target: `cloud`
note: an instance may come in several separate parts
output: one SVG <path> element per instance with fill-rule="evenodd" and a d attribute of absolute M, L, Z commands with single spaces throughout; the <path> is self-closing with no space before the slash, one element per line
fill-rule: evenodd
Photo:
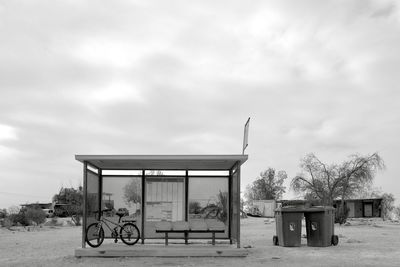
<path fill-rule="evenodd" d="M 381 17 L 387 17 L 391 15 L 395 12 L 397 8 L 396 4 L 392 2 L 392 3 L 387 4 L 387 6 L 382 7 L 372 13 L 371 16 L 374 17 L 378 18 Z"/>
<path fill-rule="evenodd" d="M 141 47 L 136 46 L 129 41 L 131 40 L 115 40 L 107 38 L 101 38 L 97 37 L 92 39 L 87 38 L 81 41 L 77 45 L 75 49 L 74 54 L 78 60 L 82 60 L 86 62 L 91 65 L 105 65 L 109 66 L 113 68 L 123 68 L 132 67 L 132 64 L 140 58 L 140 55 L 145 51 L 140 51 Z"/>
<path fill-rule="evenodd" d="M 397 173 L 396 160 L 400 120 L 398 78 L 400 38 L 398 34 L 399 16 L 397 4 L 392 1 L 286 1 L 254 1 L 251 5 L 238 1 L 220 2 L 204 1 L 190 4 L 183 1 L 112 2 L 76 1 L 63 2 L 45 1 L 33 4 L 27 1 L 0 3 L 0 93 L 0 153 L 5 156 L 0 158 L 3 167 L 0 187 L 17 193 L 21 182 L 30 186 L 46 184 L 45 188 L 38 188 L 38 194 L 51 196 L 61 184 L 81 182 L 81 167 L 73 158 L 73 154 L 192 154 L 197 153 L 220 154 L 241 153 L 243 125 L 250 115 L 251 120 L 248 152 L 251 156 L 243 169 L 243 187 L 268 166 L 287 170 L 290 176 L 298 171 L 298 159 L 306 153 L 314 152 L 328 161 L 339 161 L 349 154 L 381 151 L 389 163 L 387 172 L 381 174 L 387 189 Z"/>
<path fill-rule="evenodd" d="M 17 135 L 15 130 L 16 129 L 10 126 L 6 125 L 4 125 L 0 124 L 0 141 L 4 140 L 13 139 L 17 139 Z"/>

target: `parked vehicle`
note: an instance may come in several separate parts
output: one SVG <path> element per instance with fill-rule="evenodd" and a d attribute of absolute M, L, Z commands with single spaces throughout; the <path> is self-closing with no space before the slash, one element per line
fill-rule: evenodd
<path fill-rule="evenodd" d="M 259 209 L 257 208 L 259 207 L 251 207 L 249 212 L 247 214 L 248 216 L 255 217 L 261 217 L 261 213 Z"/>
<path fill-rule="evenodd" d="M 52 209 L 42 209 L 45 213 L 47 218 L 52 218 L 54 215 L 54 210 Z"/>

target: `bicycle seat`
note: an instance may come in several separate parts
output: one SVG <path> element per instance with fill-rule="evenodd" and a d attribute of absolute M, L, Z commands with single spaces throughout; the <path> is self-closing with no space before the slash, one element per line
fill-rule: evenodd
<path fill-rule="evenodd" d="M 126 213 L 121 211 L 117 211 L 119 212 L 116 212 L 116 216 L 117 214 L 120 218 L 121 217 L 125 216 Z"/>

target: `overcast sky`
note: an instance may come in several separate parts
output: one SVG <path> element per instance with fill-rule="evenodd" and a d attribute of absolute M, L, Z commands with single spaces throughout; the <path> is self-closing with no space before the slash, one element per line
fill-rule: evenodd
<path fill-rule="evenodd" d="M 400 107 L 399 73 L 400 65 L 400 8 L 397 1 L 338 0 L 332 1 L 118 1 L 0 1 L 0 208 L 33 201 L 48 202 L 61 186 L 77 186 L 82 183 L 82 164 L 74 160 L 74 154 L 241 154 L 244 123 L 250 115 L 251 119 L 248 150 L 249 159 L 242 168 L 242 188 L 254 180 L 260 172 L 270 167 L 286 171 L 291 179 L 299 172 L 299 159 L 311 151 L 326 163 L 341 162 L 353 153 L 368 154 L 378 151 L 385 161 L 387 169 L 377 174 L 374 185 L 400 199 L 399 165 Z"/>

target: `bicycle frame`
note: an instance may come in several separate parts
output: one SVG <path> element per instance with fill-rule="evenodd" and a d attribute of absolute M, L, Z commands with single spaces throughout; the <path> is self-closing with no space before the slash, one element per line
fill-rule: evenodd
<path fill-rule="evenodd" d="M 103 225 L 107 226 L 107 227 L 111 232 L 111 233 L 115 230 L 113 229 L 112 229 L 108 223 L 110 223 L 114 225 L 120 229 L 122 227 L 123 223 L 124 222 L 120 222 L 116 223 L 102 216 L 101 217 L 99 221 L 100 226 L 104 226 Z M 117 233 L 119 236 L 118 230 Z"/>

